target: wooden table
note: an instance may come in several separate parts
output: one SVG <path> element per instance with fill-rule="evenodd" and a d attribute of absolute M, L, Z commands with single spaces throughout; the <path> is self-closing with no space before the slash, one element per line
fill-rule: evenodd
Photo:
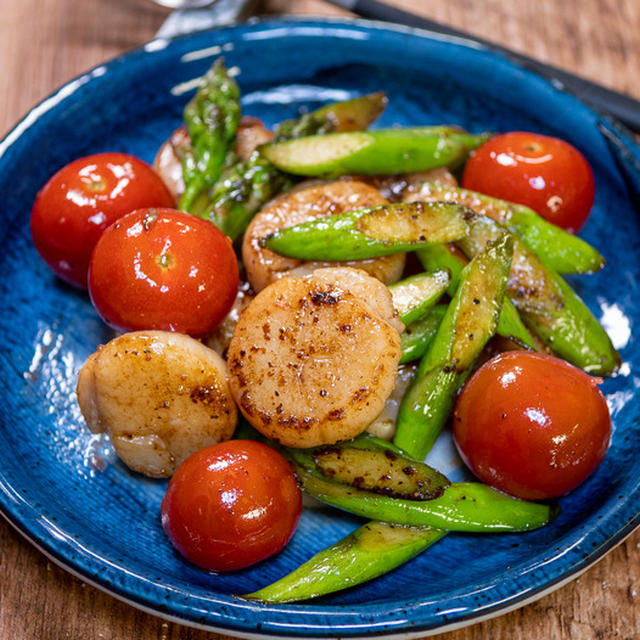
<path fill-rule="evenodd" d="M 28 109 L 68 79 L 109 58 L 150 40 L 169 12 L 145 0 L 0 0 L 0 134 L 8 130 Z M 579 73 L 587 77 L 640 98 L 640 2 L 636 0 L 584 0 L 560 3 L 550 0 L 390 0 L 397 5 Z M 0 640 L 67 639 L 185 640 L 224 639 L 220 636 L 173 624 L 137 610 L 81 582 L 47 560 L 0 518 Z M 503 616 L 451 633 L 437 636 L 440 640 L 599 639 L 629 640 L 640 637 L 640 531 L 636 533 L 578 579 L 533 604 Z M 267 11 L 324 14 L 344 14 L 319 0 L 266 0 Z"/>

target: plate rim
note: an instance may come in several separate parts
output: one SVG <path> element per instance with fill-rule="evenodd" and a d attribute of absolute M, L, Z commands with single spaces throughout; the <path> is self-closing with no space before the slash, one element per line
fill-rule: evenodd
<path fill-rule="evenodd" d="M 21 524 L 9 516 L 3 509 L 4 505 L 0 501 L 0 516 L 20 534 L 22 538 L 59 567 L 82 581 L 120 601 L 146 613 L 172 622 L 196 629 L 228 635 L 231 630 L 235 637 L 251 640 L 263 640 L 267 638 L 285 638 L 293 640 L 325 640 L 334 637 L 338 640 L 346 636 L 320 635 L 316 636 L 274 633 L 255 633 L 237 629 L 204 624 L 159 610 L 93 578 L 79 568 L 74 566 L 56 552 L 31 537 L 27 531 L 21 528 Z M 611 540 L 610 546 L 606 546 L 601 553 L 590 562 L 531 593 L 503 607 L 493 607 L 484 614 L 464 616 L 454 622 L 409 632 L 401 630 L 389 633 L 348 636 L 351 640 L 416 640 L 438 634 L 451 632 L 504 615 L 533 603 L 574 581 L 600 561 L 610 552 L 620 545 L 640 527 L 640 522 L 626 530 L 619 539 Z"/>
<path fill-rule="evenodd" d="M 417 630 L 407 631 L 407 620 L 402 627 L 397 627 L 397 621 L 387 620 L 381 623 L 388 631 L 358 635 L 344 629 L 336 631 L 333 626 L 314 626 L 315 634 L 285 634 L 277 622 L 274 627 L 255 632 L 255 624 L 241 628 L 233 624 L 226 626 L 207 624 L 162 611 L 158 606 L 137 598 L 131 593 L 132 589 L 120 591 L 115 585 L 94 579 L 86 568 L 77 566 L 53 547 L 50 540 L 31 535 L 38 525 L 34 521 L 31 532 L 5 502 L 13 487 L 5 483 L 4 475 L 0 472 L 0 514 L 29 542 L 58 565 L 88 583 L 120 600 L 149 613 L 187 626 L 251 638 L 279 637 L 296 638 L 325 638 L 338 637 L 361 638 L 367 637 L 386 638 L 416 638 L 454 630 L 512 611 L 540 598 L 574 579 L 593 565 L 640 527 L 640 511 L 636 513 L 592 551 L 588 552 L 568 570 L 539 586 L 509 598 L 482 608 L 482 614 L 470 609 L 451 622 L 436 625 L 420 622 Z M 473 39 L 439 33 L 431 30 L 392 24 L 379 21 L 326 16 L 289 15 L 263 18 L 253 18 L 228 25 L 176 36 L 156 38 L 97 64 L 60 85 L 28 110 L 0 139 L 0 162 L 20 136 L 68 95 L 72 94 L 79 81 L 92 78 L 99 69 L 109 69 L 154 52 L 153 43 L 164 41 L 167 47 L 176 42 L 240 28 L 266 27 L 270 29 L 304 23 L 317 26 L 339 24 L 346 28 L 357 27 L 376 31 L 406 34 L 429 40 L 440 41 L 475 50 L 496 58 L 547 85 L 552 89 L 571 98 L 598 122 L 603 116 L 564 87 L 559 87 L 550 79 L 517 63 L 507 55 Z M 341 605 L 320 605 L 312 608 L 325 614 L 345 613 Z M 619 133 L 636 152 L 640 152 L 640 146 L 629 136 L 624 126 Z M 250 602 L 250 608 L 256 612 L 265 610 L 262 605 Z M 363 632 L 368 628 L 363 621 L 356 626 Z M 227 606 L 234 607 L 234 601 L 226 601 Z M 393 605 L 390 610 L 400 609 L 400 605 Z"/>

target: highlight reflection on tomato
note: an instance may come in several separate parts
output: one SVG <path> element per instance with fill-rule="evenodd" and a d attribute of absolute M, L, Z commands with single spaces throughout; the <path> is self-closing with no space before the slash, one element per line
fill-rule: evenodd
<path fill-rule="evenodd" d="M 511 132 L 493 137 L 474 152 L 467 163 L 462 180 L 463 187 L 505 200 L 526 205 L 551 222 L 571 232 L 576 232 L 584 225 L 594 202 L 595 184 L 591 168 L 582 154 L 574 147 L 561 139 L 528 132 Z"/>
<path fill-rule="evenodd" d="M 230 440 L 204 449 L 192 455 L 180 466 L 170 482 L 161 507 L 163 529 L 172 543 L 180 553 L 193 563 L 203 568 L 221 571 L 233 571 L 252 565 L 282 550 L 294 532 L 301 513 L 302 497 L 289 463 L 278 453 L 264 444 L 247 440 Z"/>
<path fill-rule="evenodd" d="M 104 230 L 117 219 L 133 210 L 145 207 L 174 207 L 172 196 L 161 179 L 147 163 L 126 153 L 109 152 L 97 154 L 76 160 L 65 166 L 50 178 L 38 194 L 31 212 L 31 231 L 34 243 L 43 260 L 62 279 L 78 287 L 87 287 L 87 272 L 92 250 Z"/>
<path fill-rule="evenodd" d="M 152 329 L 168 330 L 199 336 L 209 333 L 225 318 L 236 296 L 239 282 L 238 264 L 230 239 L 212 224 L 206 221 L 176 210 L 151 208 L 135 211 L 121 218 L 104 232 L 94 249 L 89 270 L 89 292 L 95 308 L 106 323 L 121 331 Z"/>
<path fill-rule="evenodd" d="M 591 474 L 604 458 L 610 438 L 611 421 L 605 398 L 596 385 L 601 381 L 564 361 L 545 354 L 513 351 L 501 354 L 484 364 L 468 381 L 457 401 L 454 413 L 454 435 L 457 447 L 469 468 L 480 480 L 500 490 L 525 499 L 544 499 L 559 496 L 575 488 Z"/>

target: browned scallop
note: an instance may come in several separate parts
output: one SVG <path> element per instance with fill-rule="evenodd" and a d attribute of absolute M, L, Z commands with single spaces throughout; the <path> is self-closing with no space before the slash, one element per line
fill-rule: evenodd
<path fill-rule="evenodd" d="M 440 168 L 425 172 L 414 174 L 410 174 L 410 178 L 406 181 L 406 185 L 399 194 L 399 199 L 402 200 L 410 199 L 412 195 L 422 192 L 423 183 L 432 183 L 444 186 L 457 187 L 459 183 L 454 176 L 445 168 Z"/>
<path fill-rule="evenodd" d="M 290 447 L 310 447 L 350 439 L 362 432 L 382 410 L 395 385 L 397 367 L 401 353 L 399 334 L 395 329 L 360 302 L 356 296 L 342 288 L 315 279 L 290 277 L 278 280 L 259 293 L 241 315 L 229 347 L 228 358 L 231 391 L 242 412 L 250 423 L 266 436 Z"/>
<path fill-rule="evenodd" d="M 184 190 L 184 183 L 182 175 L 182 168 L 180 158 L 180 150 L 186 147 L 189 143 L 189 135 L 185 127 L 181 126 L 173 132 L 169 139 L 162 144 L 155 156 L 153 167 L 163 180 L 177 202 Z M 269 141 L 273 138 L 273 133 L 266 129 L 260 119 L 250 116 L 243 116 L 238 126 L 235 144 L 235 150 L 240 160 L 246 161 L 258 146 Z"/>
<path fill-rule="evenodd" d="M 130 469 L 154 477 L 169 477 L 186 457 L 203 448 L 231 438 L 237 421 L 237 411 L 228 386 L 226 365 L 219 355 L 196 340 L 185 335 L 159 331 L 141 331 L 118 336 L 88 358 L 79 375 L 77 390 L 79 406 L 91 431 L 108 433 L 117 454 Z"/>
<path fill-rule="evenodd" d="M 297 275 L 305 274 L 324 266 L 353 266 L 364 270 L 386 284 L 391 284 L 401 277 L 405 262 L 405 254 L 381 257 L 376 259 L 341 262 L 311 262 L 283 257 L 267 249 L 260 246 L 260 239 L 274 231 L 320 217 L 340 213 L 347 210 L 381 205 L 388 202 L 376 189 L 359 181 L 342 180 L 294 191 L 276 200 L 259 212 L 254 218 L 245 234 L 242 250 L 243 259 L 249 280 L 254 290 L 258 291 L 295 269 Z"/>
<path fill-rule="evenodd" d="M 239 124 L 236 136 L 235 150 L 237 155 L 242 161 L 246 161 L 257 147 L 273 139 L 273 133 L 266 129 L 262 121 L 257 118 L 250 116 L 243 116 Z"/>
<path fill-rule="evenodd" d="M 156 154 L 153 164 L 154 170 L 158 173 L 173 196 L 176 203 L 184 190 L 184 185 L 181 162 L 179 158 L 179 153 L 180 149 L 186 147 L 189 143 L 189 135 L 185 127 L 181 126 L 173 132 L 169 139 L 163 143 Z"/>
<path fill-rule="evenodd" d="M 384 197 L 391 201 L 399 201 L 410 194 L 418 190 L 421 185 L 426 182 L 431 182 L 455 187 L 458 184 L 455 176 L 445 167 L 425 171 L 403 174 L 395 176 L 382 176 L 366 177 L 362 180 L 379 190 Z"/>
<path fill-rule="evenodd" d="M 346 291 L 356 296 L 371 312 L 387 322 L 401 334 L 404 330 L 404 325 L 400 319 L 394 306 L 392 297 L 388 287 L 362 270 L 349 267 L 329 267 L 314 270 L 311 275 L 315 280 Z"/>

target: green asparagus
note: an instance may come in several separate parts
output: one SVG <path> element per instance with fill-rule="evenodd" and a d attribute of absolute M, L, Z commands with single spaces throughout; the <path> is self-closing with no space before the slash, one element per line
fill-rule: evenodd
<path fill-rule="evenodd" d="M 446 312 L 447 308 L 447 304 L 439 304 L 430 309 L 429 313 L 423 318 L 408 325 L 405 330 L 401 335 L 401 340 L 402 356 L 399 364 L 405 364 L 420 359 L 426 352 Z"/>
<path fill-rule="evenodd" d="M 434 444 L 448 417 L 453 405 L 455 394 L 471 372 L 472 365 L 498 324 L 513 251 L 513 240 L 505 235 L 470 262 L 461 273 L 457 291 L 427 352 L 423 357 L 413 380 L 404 396 L 400 406 L 394 443 L 415 458 L 423 459 Z"/>
<path fill-rule="evenodd" d="M 190 212 L 201 195 L 214 185 L 221 173 L 223 166 L 233 144 L 240 117 L 239 92 L 237 85 L 228 73 L 222 59 L 218 59 L 204 77 L 200 88 L 184 110 L 184 119 L 190 138 L 190 144 L 180 151 L 185 189 L 180 199 L 179 208 L 184 211 Z"/>
<path fill-rule="evenodd" d="M 439 496 L 450 484 L 445 476 L 427 465 L 410 458 L 397 448 L 375 437 L 359 438 L 353 441 L 331 445 L 321 446 L 310 449 L 286 449 L 284 455 L 297 464 L 319 477 L 325 477 L 342 484 L 384 495 L 415 500 L 430 500 Z"/>
<path fill-rule="evenodd" d="M 608 374 L 615 370 L 620 362 L 620 357 L 603 328 L 583 302 L 558 274 L 544 264 L 536 254 L 513 235 L 514 254 L 507 292 L 527 327 L 545 344 L 566 360 L 592 374 Z M 457 244 L 469 258 L 483 251 L 488 243 L 505 234 L 505 229 L 488 217 L 477 214 L 469 219 L 470 235 Z"/>
<path fill-rule="evenodd" d="M 447 269 L 451 276 L 447 292 L 450 296 L 454 295 L 458 285 L 460 275 L 467 261 L 464 255 L 454 248 L 453 251 L 448 245 L 434 244 L 417 251 L 418 258 L 425 269 L 430 271 L 440 269 Z M 523 349 L 532 350 L 538 349 L 529 331 L 522 322 L 517 310 L 510 299 L 507 296 L 504 300 L 496 332 L 497 334 L 513 342 Z"/>
<path fill-rule="evenodd" d="M 445 203 L 394 203 L 380 206 L 321 217 L 274 232 L 261 240 L 263 246 L 284 256 L 310 260 L 328 260 L 335 261 L 373 258 L 418 249 L 431 243 L 446 242 L 464 237 L 466 230 L 465 216 L 473 213 L 464 207 Z"/>
<path fill-rule="evenodd" d="M 318 553 L 298 568 L 281 579 L 257 591 L 242 597 L 269 603 L 282 603 L 306 600 L 331 593 L 363 583 L 386 573 L 408 561 L 432 545 L 446 535 L 446 531 L 429 527 L 404 526 L 377 521 L 369 521 L 335 544 Z"/>
<path fill-rule="evenodd" d="M 556 510 L 549 505 L 530 502 L 510 497 L 480 483 L 453 483 L 438 497 L 431 500 L 421 501 L 392 498 L 365 491 L 318 477 L 298 464 L 293 467 L 304 491 L 319 500 L 335 507 L 363 517 L 404 525 L 433 527 L 450 531 L 477 532 L 492 532 L 525 531 L 537 528 L 549 523 L 555 516 Z"/>
<path fill-rule="evenodd" d="M 407 201 L 441 201 L 456 202 L 469 207 L 478 213 L 488 216 L 508 229 L 540 257 L 545 264 L 559 273 L 569 274 L 596 272 L 604 266 L 604 259 L 597 250 L 580 238 L 549 222 L 528 207 L 504 201 L 473 191 L 436 183 L 424 183 L 418 190 L 413 192 Z"/>
<path fill-rule="evenodd" d="M 424 317 L 438 300 L 445 292 L 450 280 L 449 272 L 443 270 L 439 270 L 432 273 L 422 273 L 411 276 L 389 286 L 394 306 L 404 324 L 409 325 Z"/>
<path fill-rule="evenodd" d="M 370 132 L 353 132 L 304 137 L 284 142 L 264 144 L 259 149 L 275 165 L 282 170 L 296 175 L 333 177 L 346 174 L 378 175 L 383 174 L 395 174 L 427 170 L 443 166 L 456 167 L 463 163 L 471 149 L 475 148 L 487 140 L 485 135 L 473 136 L 453 128 L 435 127 L 389 129 Z"/>
<path fill-rule="evenodd" d="M 207 206 L 203 207 L 202 212 L 194 212 L 199 216 L 210 220 L 227 235 L 234 240 L 241 236 L 257 211 L 278 193 L 288 188 L 291 180 L 256 150 L 247 161 L 236 163 L 223 173 L 222 177 L 214 187 Z M 367 128 L 382 112 L 386 104 L 386 96 L 382 93 L 375 93 L 346 101 L 334 103 L 302 116 L 298 119 L 286 121 L 276 129 L 275 140 L 291 139 L 304 135 L 337 131 L 350 131 Z"/>
<path fill-rule="evenodd" d="M 384 92 L 376 92 L 353 99 L 329 104 L 310 113 L 304 114 L 297 119 L 293 119 L 282 122 L 275 130 L 274 142 L 281 142 L 306 136 L 326 134 L 336 132 L 346 132 L 366 130 L 383 112 L 388 101 Z"/>

